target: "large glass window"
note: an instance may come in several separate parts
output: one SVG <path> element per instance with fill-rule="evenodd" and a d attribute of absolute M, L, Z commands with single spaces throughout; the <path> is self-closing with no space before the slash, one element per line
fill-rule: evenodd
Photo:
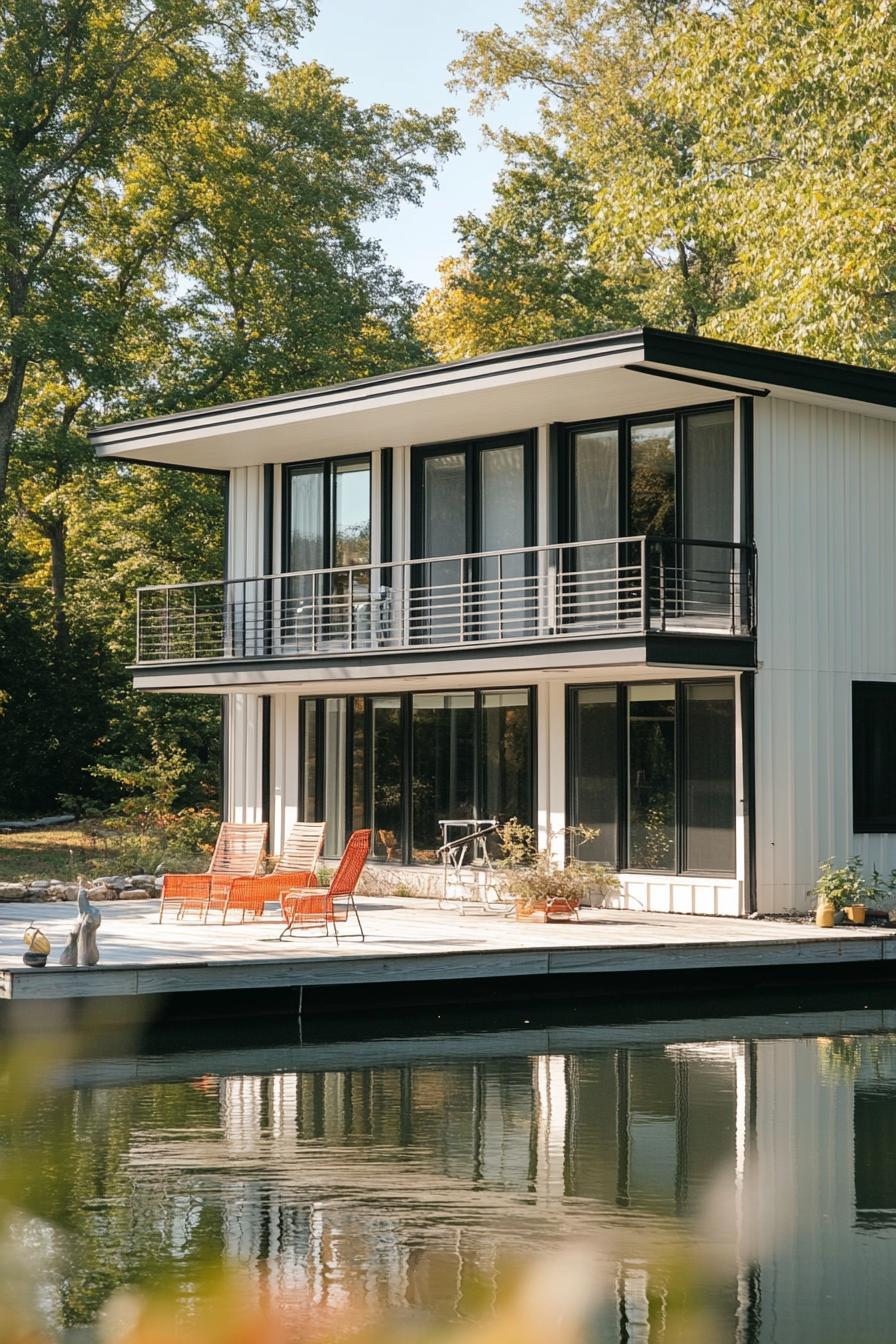
<path fill-rule="evenodd" d="M 615 685 L 581 689 L 574 692 L 570 744 L 571 814 L 577 823 L 598 833 L 589 840 L 576 840 L 574 847 L 578 858 L 615 867 L 617 863 L 619 774 L 618 763 L 618 693 Z"/>
<path fill-rule="evenodd" d="M 529 823 L 532 810 L 532 769 L 529 692 L 524 690 L 482 692 L 480 697 L 479 736 L 482 777 L 480 816 L 506 819 L 514 817 Z"/>
<path fill-rule="evenodd" d="M 414 587 L 418 590 L 412 612 L 418 637 L 433 642 L 453 641 L 462 633 L 466 638 L 487 639 L 516 630 L 523 637 L 531 615 L 526 580 L 531 561 L 524 555 L 485 556 L 474 561 L 460 559 L 440 561 L 429 557 L 473 555 L 488 551 L 512 551 L 532 544 L 534 509 L 531 433 L 518 438 L 472 441 L 443 449 L 417 448 L 414 460 L 414 512 L 412 531 L 413 555 L 422 562 L 415 569 Z"/>
<path fill-rule="evenodd" d="M 440 819 L 471 819 L 475 814 L 474 781 L 474 693 L 415 694 L 411 699 L 412 733 L 412 858 L 420 862 L 435 862 L 442 839 Z"/>
<path fill-rule="evenodd" d="M 682 537 L 708 543 L 731 543 L 734 539 L 734 432 L 732 407 L 685 415 L 682 448 Z M 729 610 L 731 601 L 730 576 L 733 566 L 733 555 L 729 546 L 703 545 L 682 547 L 681 563 L 683 571 L 682 600 L 689 619 L 717 621 L 719 612 Z"/>
<path fill-rule="evenodd" d="M 684 729 L 685 749 L 684 772 L 684 811 L 685 867 L 690 872 L 725 873 L 735 869 L 735 699 L 733 682 L 693 683 L 684 685 Z"/>
<path fill-rule="evenodd" d="M 629 534 L 635 536 L 674 536 L 676 529 L 676 428 L 674 420 L 647 423 L 636 423 L 631 426 L 629 445 Z"/>
<path fill-rule="evenodd" d="M 494 817 L 505 820 L 513 816 L 532 824 L 533 772 L 530 692 L 526 689 L 326 698 L 302 700 L 301 813 L 305 820 L 327 821 L 326 857 L 336 857 L 345 843 L 347 827 L 372 826 L 374 857 L 386 862 L 435 862 L 442 840 L 441 821 Z"/>
<path fill-rule="evenodd" d="M 284 569 L 297 575 L 286 582 L 281 617 L 281 632 L 284 642 L 294 642 L 300 648 L 321 643 L 348 643 L 360 604 L 366 606 L 370 572 L 363 570 L 356 572 L 350 585 L 347 574 L 307 574 L 303 571 L 328 570 L 367 564 L 370 559 L 370 461 L 367 457 L 335 459 L 286 467 L 285 481 L 286 511 Z M 354 595 L 352 604 L 347 600 L 350 586 Z"/>
<path fill-rule="evenodd" d="M 598 829 L 597 838 L 573 845 L 579 857 L 637 871 L 732 874 L 736 867 L 735 684 L 729 680 L 575 688 L 570 694 L 568 736 L 569 770 L 568 812 L 571 824 Z M 619 816 L 619 798 L 625 803 Z"/>
<path fill-rule="evenodd" d="M 372 697 L 370 701 L 370 733 L 371 821 L 373 832 L 373 856 L 387 862 L 402 863 L 404 828 L 402 798 L 403 790 L 402 697 L 394 695 Z"/>
<path fill-rule="evenodd" d="M 868 682 L 854 682 L 852 697 L 853 795 L 853 828 L 856 833 L 896 833 L 896 683 Z"/>
<path fill-rule="evenodd" d="M 628 867 L 636 869 L 670 871 L 676 868 L 675 788 L 676 778 L 676 697 L 674 684 L 629 687 L 628 697 Z"/>

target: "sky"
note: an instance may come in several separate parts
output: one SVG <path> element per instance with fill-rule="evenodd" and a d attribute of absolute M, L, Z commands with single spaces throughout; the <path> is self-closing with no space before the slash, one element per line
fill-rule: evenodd
<path fill-rule="evenodd" d="M 374 221 L 369 232 L 382 241 L 390 262 L 400 268 L 410 280 L 429 286 L 436 284 L 438 261 L 458 251 L 452 223 L 460 213 L 486 211 L 492 198 L 492 185 L 503 161 L 499 151 L 482 143 L 481 122 L 467 113 L 465 94 L 447 90 L 448 65 L 462 50 L 458 29 L 477 30 L 499 24 L 510 31 L 521 27 L 520 0 L 352 0 L 319 0 L 319 16 L 299 55 L 322 62 L 348 80 L 348 92 L 362 103 L 385 102 L 396 108 L 413 107 L 429 113 L 450 105 L 458 108 L 458 127 L 466 147 L 441 168 L 438 188 L 431 188 L 422 207 L 405 207 L 396 217 Z M 518 130 L 534 128 L 536 121 L 536 95 L 521 90 L 490 113 L 495 124 L 507 124 Z"/>

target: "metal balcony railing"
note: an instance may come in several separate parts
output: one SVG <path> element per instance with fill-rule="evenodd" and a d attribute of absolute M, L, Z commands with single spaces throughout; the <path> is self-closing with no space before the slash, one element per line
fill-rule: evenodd
<path fill-rule="evenodd" d="M 422 647 L 452 649 L 518 642 L 567 640 L 657 631 L 752 635 L 755 629 L 755 556 L 753 547 L 732 543 L 644 537 L 630 537 L 235 579 L 142 588 L 138 591 L 137 664 L 312 657 L 329 654 L 372 655 L 382 651 L 412 651 Z"/>

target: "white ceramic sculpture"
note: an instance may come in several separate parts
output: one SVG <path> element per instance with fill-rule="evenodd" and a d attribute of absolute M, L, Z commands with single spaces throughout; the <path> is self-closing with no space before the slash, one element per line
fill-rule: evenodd
<path fill-rule="evenodd" d="M 69 940 L 60 957 L 60 965 L 75 967 L 81 966 L 88 967 L 96 965 L 100 959 L 96 938 L 96 932 L 101 922 L 102 916 L 101 911 L 90 903 L 87 891 L 81 886 L 78 895 L 78 904 L 79 916 L 69 935 Z"/>

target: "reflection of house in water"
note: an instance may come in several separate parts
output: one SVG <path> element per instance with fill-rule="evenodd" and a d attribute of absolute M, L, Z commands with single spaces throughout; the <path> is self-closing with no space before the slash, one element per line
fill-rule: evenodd
<path fill-rule="evenodd" d="M 696 1043 L 479 1059 L 438 1059 L 391 1067 L 223 1078 L 217 1086 L 220 1127 L 135 1135 L 129 1152 L 134 1199 L 191 1211 L 170 1227 L 173 1242 L 199 1220 L 218 1225 L 226 1256 L 244 1263 L 271 1291 L 307 1291 L 321 1304 L 361 1299 L 375 1306 L 416 1306 L 463 1314 L 499 1283 L 504 1258 L 534 1253 L 583 1235 L 594 1237 L 594 1276 L 612 1286 L 600 1340 L 663 1341 L 666 1305 L 683 1262 L 706 1280 L 720 1340 L 769 1344 L 802 1336 L 816 1344 L 886 1339 L 896 1305 L 888 1280 L 896 1223 L 896 1164 L 887 1164 L 896 1113 L 896 1037 L 869 1036 Z"/>

